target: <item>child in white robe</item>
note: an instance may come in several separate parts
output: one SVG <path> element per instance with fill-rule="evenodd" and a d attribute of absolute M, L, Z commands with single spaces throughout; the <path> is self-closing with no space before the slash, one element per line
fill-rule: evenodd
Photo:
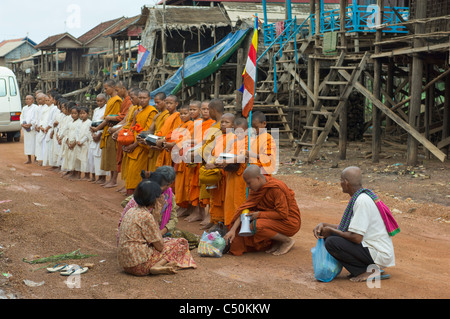
<path fill-rule="evenodd" d="M 59 111 L 56 116 L 54 124 L 54 132 L 52 140 L 53 140 L 53 145 L 52 160 L 54 167 L 59 169 L 61 165 L 60 160 L 60 152 L 61 146 L 59 143 L 59 132 L 61 129 L 63 121 L 66 116 L 65 112 L 63 110 L 63 105 L 64 101 L 60 100 L 58 103 Z"/>
<path fill-rule="evenodd" d="M 80 170 L 79 163 L 76 162 L 77 154 L 75 147 L 76 147 L 76 139 L 81 122 L 79 118 L 79 108 L 76 106 L 71 108 L 71 116 L 73 121 L 70 122 L 67 129 L 67 135 L 65 144 L 67 145 L 63 154 L 64 159 L 63 164 L 63 169 L 70 173 L 66 176 L 71 179 L 74 179 L 78 177 L 78 173 Z"/>
<path fill-rule="evenodd" d="M 44 153 L 47 156 L 43 157 L 43 166 L 53 166 L 54 168 L 53 155 L 53 142 L 54 128 L 54 124 L 56 117 L 56 116 L 59 111 L 58 107 L 55 104 L 56 102 L 53 97 L 50 97 L 50 103 L 51 103 L 49 107 L 47 123 L 47 130 L 44 147 L 45 150 Z"/>
<path fill-rule="evenodd" d="M 46 139 L 48 128 L 49 130 L 48 123 L 50 112 L 50 106 L 51 104 L 50 99 L 46 94 L 44 98 L 44 103 L 42 106 L 42 111 L 40 115 L 39 126 L 39 131 L 37 135 L 37 142 L 36 147 L 40 148 L 41 152 L 40 160 L 38 157 L 38 160 L 42 162 L 41 165 L 45 166 L 47 163 L 44 164 L 44 161 L 47 161 L 47 154 Z"/>
<path fill-rule="evenodd" d="M 33 124 L 37 107 L 34 103 L 34 97 L 31 95 L 27 95 L 25 100 L 27 104 L 22 108 L 22 112 L 20 117 L 20 121 L 23 131 L 22 129 L 24 140 L 24 153 L 28 156 L 28 161 L 24 164 L 28 164 L 32 163 L 32 156 L 35 156 L 36 132 Z"/>
<path fill-rule="evenodd" d="M 42 153 L 42 144 L 38 142 L 41 139 L 40 134 L 40 121 L 44 107 L 44 98 L 43 94 L 39 94 L 36 98 L 38 103 L 36 108 L 35 111 L 35 117 L 33 122 L 33 126 L 35 130 L 36 141 L 35 142 L 35 155 L 36 161 L 41 161 Z"/>
<path fill-rule="evenodd" d="M 75 150 L 77 154 L 77 167 L 80 166 L 80 175 L 84 172 L 84 179 L 89 180 L 90 176 L 90 172 L 88 166 L 88 154 L 90 142 L 92 138 L 90 129 L 91 125 L 91 121 L 89 118 L 89 109 L 84 106 L 80 107 L 79 117 L 81 122 L 76 139 L 77 143 Z M 78 177 L 81 178 L 81 176 Z"/>
<path fill-rule="evenodd" d="M 106 177 L 110 173 L 101 169 L 101 158 L 102 150 L 100 147 L 100 142 L 103 130 L 99 130 L 101 131 L 91 133 L 91 140 L 89 148 L 88 159 L 89 167 L 91 175 L 91 181 L 97 183 L 102 183 L 106 182 Z M 92 122 L 99 122 L 103 121 L 105 113 L 107 100 L 105 94 L 98 94 L 96 101 L 98 107 L 94 109 L 92 118 Z M 96 177 L 98 178 L 96 182 Z"/>
<path fill-rule="evenodd" d="M 67 171 L 65 162 L 66 160 L 64 156 L 68 147 L 67 142 L 66 144 L 68 133 L 68 129 L 69 125 L 73 120 L 71 113 L 71 109 L 77 105 L 73 102 L 65 102 L 63 105 L 65 116 L 62 121 L 60 130 L 58 130 L 58 143 L 60 144 L 59 159 L 60 164 L 62 172 L 65 172 L 63 176 L 71 173 Z"/>

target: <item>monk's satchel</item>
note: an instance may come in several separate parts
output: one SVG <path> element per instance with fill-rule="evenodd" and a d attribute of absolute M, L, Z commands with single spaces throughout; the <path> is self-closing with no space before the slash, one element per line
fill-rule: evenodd
<path fill-rule="evenodd" d="M 134 132 L 137 132 L 138 134 L 143 131 L 143 128 L 138 124 L 136 124 L 136 116 L 138 112 L 136 111 L 134 114 L 133 124 L 128 128 L 124 128 L 119 131 L 117 139 L 117 143 L 123 146 L 127 146 L 133 144 L 135 141 L 135 137 Z"/>

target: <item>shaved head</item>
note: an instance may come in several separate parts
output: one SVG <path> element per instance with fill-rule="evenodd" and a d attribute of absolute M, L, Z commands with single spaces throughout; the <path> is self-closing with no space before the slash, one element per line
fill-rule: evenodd
<path fill-rule="evenodd" d="M 266 182 L 266 178 L 265 177 L 262 173 L 260 167 L 256 165 L 249 165 L 245 170 L 243 174 L 243 178 L 247 185 L 249 189 L 255 192 L 259 190 Z"/>
<path fill-rule="evenodd" d="M 255 165 L 249 165 L 245 170 L 243 174 L 243 175 L 248 177 L 251 178 L 255 178 L 263 175 L 259 166 Z"/>
<path fill-rule="evenodd" d="M 352 187 L 356 188 L 360 188 L 362 185 L 362 174 L 360 168 L 355 166 L 352 166 L 348 167 L 343 170 L 341 175 L 342 179 L 348 181 L 348 182 Z"/>
<path fill-rule="evenodd" d="M 248 127 L 248 123 L 247 119 L 240 117 L 235 119 L 234 124 L 237 127 L 239 127 L 247 129 Z"/>
<path fill-rule="evenodd" d="M 231 113 L 226 113 L 222 115 L 222 119 L 226 118 L 231 120 L 234 124 L 235 116 L 235 115 Z"/>

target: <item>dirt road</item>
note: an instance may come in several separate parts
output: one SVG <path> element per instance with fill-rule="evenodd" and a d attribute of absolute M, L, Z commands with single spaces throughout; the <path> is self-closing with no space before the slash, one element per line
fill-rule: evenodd
<path fill-rule="evenodd" d="M 59 174 L 34 164 L 24 166 L 23 143 L 8 143 L 2 139 L 0 143 L 0 201 L 11 200 L 0 204 L 0 296 L 7 298 L 40 299 L 116 299 L 171 298 L 206 299 L 239 298 L 245 299 L 374 298 L 450 298 L 449 266 L 450 262 L 450 248 L 449 165 L 430 161 L 423 169 L 433 176 L 426 178 L 413 178 L 399 174 L 377 174 L 372 168 L 377 167 L 379 173 L 394 162 L 385 161 L 376 166 L 367 166 L 365 181 L 373 183 L 384 201 L 389 205 L 401 228 L 401 233 L 394 237 L 396 266 L 387 270 L 392 278 L 381 282 L 381 288 L 370 288 L 364 283 L 352 283 L 346 277 L 349 273 L 345 270 L 332 283 L 320 283 L 314 279 L 310 249 L 317 244 L 311 229 L 321 221 L 338 223 L 348 200 L 347 195 L 341 193 L 338 183 L 340 171 L 344 166 L 358 164 L 355 158 L 330 166 L 331 162 L 323 160 L 312 165 L 284 165 L 277 176 L 294 190 L 302 215 L 302 228 L 295 236 L 296 244 L 288 254 L 276 257 L 265 253 L 248 254 L 238 257 L 227 255 L 221 258 L 200 258 L 195 250 L 191 251 L 199 269 L 180 271 L 175 275 L 136 277 L 125 274 L 119 267 L 116 257 L 116 232 L 123 196 L 113 189 L 108 189 L 83 181 L 69 181 L 61 178 Z M 72 262 L 80 264 L 91 263 L 95 266 L 80 277 L 78 288 L 69 288 L 62 275 L 47 273 L 42 264 L 32 265 L 22 261 L 71 252 L 79 248 L 83 254 L 94 254 L 98 256 Z M 198 223 L 188 223 L 181 219 L 178 227 L 201 234 Z M 25 285 L 24 280 L 43 284 L 37 287 Z M 440 199 L 429 201 L 425 193 Z"/>

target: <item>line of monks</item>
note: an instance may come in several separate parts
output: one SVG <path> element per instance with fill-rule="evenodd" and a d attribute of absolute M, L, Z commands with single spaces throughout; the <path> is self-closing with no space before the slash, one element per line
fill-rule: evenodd
<path fill-rule="evenodd" d="M 221 222 L 231 230 L 236 217 L 236 212 L 258 192 L 256 187 L 253 191 L 244 177 L 244 172 L 250 164 L 258 168 L 259 174 L 247 173 L 265 184 L 280 183 L 270 176 L 277 171 L 277 148 L 274 138 L 267 132 L 265 115 L 258 111 L 253 112 L 251 122 L 250 147 L 249 143 L 249 124 L 247 119 L 224 112 L 223 100 L 192 101 L 186 105 L 180 105 L 177 96 L 159 93 L 154 96 L 154 106 L 150 105 L 151 97 L 149 91 L 140 89 L 130 89 L 126 95 L 122 92 L 120 97 L 117 92 L 126 86 L 121 82 L 117 83 L 112 80 L 104 82 L 104 90 L 110 98 L 107 102 L 103 123 L 93 130 L 103 130 L 101 142 L 102 156 L 102 169 L 110 172 L 111 179 L 104 187 L 116 187 L 119 172 L 126 185 L 122 191 L 124 195 L 131 195 L 142 179 L 141 171 L 152 172 L 158 167 L 166 165 L 174 167 L 177 178 L 172 186 L 178 208 L 178 217 L 184 217 L 189 222 L 200 221 L 201 229 L 208 230 Z M 240 254 L 247 249 L 241 243 L 240 248 L 231 253 Z M 269 203 L 270 209 L 276 211 L 275 203 Z M 298 215 L 297 232 L 299 228 L 300 213 L 297 206 Z M 152 142 L 148 142 L 148 136 L 155 138 Z M 129 141 L 126 134 L 134 136 Z M 230 239 L 237 242 L 234 237 Z"/>

